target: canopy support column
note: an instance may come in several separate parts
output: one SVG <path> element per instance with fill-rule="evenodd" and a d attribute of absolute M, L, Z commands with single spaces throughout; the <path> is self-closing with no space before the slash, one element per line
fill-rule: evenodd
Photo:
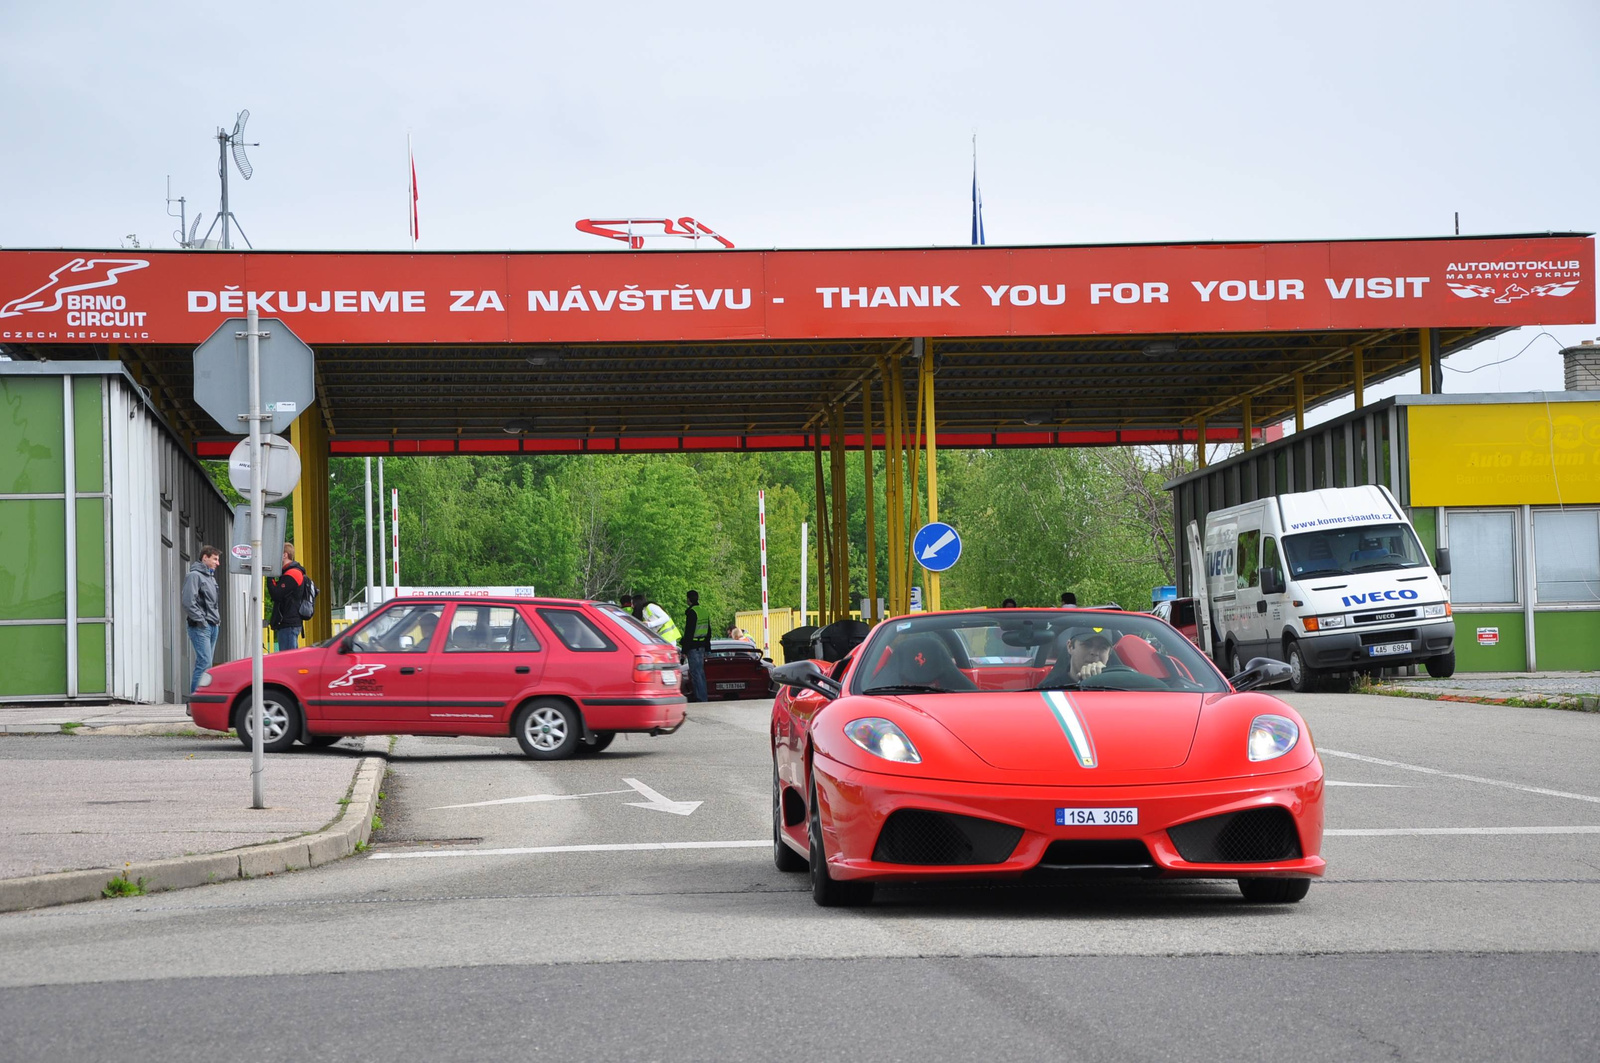
<path fill-rule="evenodd" d="M 931 352 L 924 345 L 924 353 L 920 363 L 920 370 L 926 393 L 926 452 L 928 491 L 928 519 L 930 523 L 938 521 L 937 455 L 934 366 Z M 928 608 L 933 611 L 941 610 L 940 577 L 939 572 L 929 572 L 927 577 L 928 595 Z"/>
<path fill-rule="evenodd" d="M 290 441 L 300 457 L 302 474 L 293 492 L 293 536 L 297 560 L 321 587 L 332 587 L 329 488 L 329 437 L 320 408 L 315 406 L 298 416 L 290 427 Z M 331 597 L 320 593 L 314 604 L 314 615 L 303 623 L 301 645 L 307 645 L 331 637 Z"/>
<path fill-rule="evenodd" d="M 1207 445 L 1206 418 L 1202 416 L 1198 418 L 1197 429 L 1196 456 L 1196 468 L 1207 468 Z"/>
<path fill-rule="evenodd" d="M 832 613 L 835 620 L 847 619 L 850 611 L 848 502 L 846 476 L 845 417 L 842 405 L 835 405 L 830 412 L 830 476 L 833 499 L 832 514 L 833 533 L 832 596 Z"/>
<path fill-rule="evenodd" d="M 1360 346 L 1355 346 L 1353 350 L 1353 388 L 1354 406 L 1358 409 L 1364 407 L 1364 349 Z"/>
<path fill-rule="evenodd" d="M 903 555 L 903 522 L 902 509 L 904 494 L 903 463 L 904 457 L 904 427 L 898 363 L 899 354 L 880 361 L 885 420 L 885 508 L 888 586 L 887 612 L 892 616 L 903 612 L 901 603 L 904 566 Z"/>
<path fill-rule="evenodd" d="M 1250 395 L 1244 395 L 1241 401 L 1243 432 L 1243 449 L 1248 452 L 1253 449 L 1252 401 Z"/>
<path fill-rule="evenodd" d="M 908 525 L 905 530 L 905 541 L 908 547 L 905 559 L 905 575 L 906 611 L 910 609 L 910 592 L 915 579 L 913 551 L 909 547 L 915 532 L 918 507 L 918 480 L 922 422 L 926 389 L 926 378 L 922 371 L 922 362 L 925 356 L 923 338 L 915 338 L 913 342 L 913 354 L 918 364 L 916 412 L 909 424 L 910 462 L 910 480 L 907 511 Z"/>
<path fill-rule="evenodd" d="M 829 622 L 829 590 L 828 558 L 831 542 L 831 534 L 828 518 L 828 506 L 823 473 L 821 441 L 823 423 L 820 417 L 815 426 L 813 439 L 816 503 L 816 560 L 818 625 L 824 625 Z M 802 617 L 802 627 L 808 618 Z"/>
<path fill-rule="evenodd" d="M 1420 393 L 1425 394 L 1433 394 L 1437 390 L 1435 385 L 1442 368 L 1438 363 L 1438 334 L 1436 329 L 1423 328 L 1418 330 L 1419 338 Z"/>
<path fill-rule="evenodd" d="M 1294 376 L 1295 394 L 1295 429 L 1296 435 L 1305 431 L 1305 405 L 1304 372 L 1296 372 Z"/>
<path fill-rule="evenodd" d="M 877 602 L 877 563 L 875 528 L 874 457 L 874 426 L 871 379 L 863 381 L 862 391 L 863 403 L 863 463 L 865 495 L 865 555 L 866 571 L 864 581 L 864 594 L 872 616 L 863 615 L 863 621 L 873 622 L 883 619 L 878 615 Z"/>

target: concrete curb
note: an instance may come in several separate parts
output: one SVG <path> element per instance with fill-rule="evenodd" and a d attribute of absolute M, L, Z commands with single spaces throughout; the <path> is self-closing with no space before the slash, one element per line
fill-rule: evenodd
<path fill-rule="evenodd" d="M 358 762 L 344 809 L 329 825 L 317 832 L 293 839 L 220 852 L 127 864 L 122 867 L 69 871 L 0 881 L 0 913 L 100 899 L 109 881 L 116 876 L 133 883 L 143 879 L 146 893 L 179 889 L 318 866 L 347 857 L 369 839 L 386 764 L 388 737 L 376 737 L 366 740 L 366 755 Z"/>
<path fill-rule="evenodd" d="M 1377 685 L 1364 692 L 1383 696 L 1473 704 L 1555 709 L 1567 711 L 1600 712 L 1600 697 L 1588 695 L 1538 694 L 1476 695 L 1429 691 L 1390 686 Z"/>

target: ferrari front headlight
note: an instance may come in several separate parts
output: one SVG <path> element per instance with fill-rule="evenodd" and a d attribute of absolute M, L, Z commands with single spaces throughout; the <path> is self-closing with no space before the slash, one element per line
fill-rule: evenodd
<path fill-rule="evenodd" d="M 1292 750 L 1298 742 L 1300 730 L 1295 722 L 1285 717 L 1273 714 L 1257 716 L 1252 722 L 1248 740 L 1248 756 L 1250 761 L 1257 762 L 1278 758 Z"/>
<path fill-rule="evenodd" d="M 852 742 L 873 755 L 896 762 L 915 764 L 921 761 L 920 755 L 903 731 L 891 721 L 881 718 L 865 718 L 852 721 L 843 727 L 845 734 Z"/>

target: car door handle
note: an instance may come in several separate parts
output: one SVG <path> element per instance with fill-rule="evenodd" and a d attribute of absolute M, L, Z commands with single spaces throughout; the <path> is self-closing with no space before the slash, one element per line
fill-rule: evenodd
<path fill-rule="evenodd" d="M 531 670 L 530 666 L 523 665 L 515 666 L 515 672 L 518 674 L 529 674 Z"/>
<path fill-rule="evenodd" d="M 413 674 L 422 670 L 420 667 L 404 666 L 400 668 L 401 675 L 408 675 Z"/>

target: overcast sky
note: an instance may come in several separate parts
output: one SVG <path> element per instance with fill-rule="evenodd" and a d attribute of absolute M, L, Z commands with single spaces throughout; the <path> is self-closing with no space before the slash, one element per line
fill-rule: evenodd
<path fill-rule="evenodd" d="M 599 249 L 614 246 L 572 228 L 578 218 L 621 214 L 695 216 L 743 247 L 966 244 L 970 229 L 971 136 L 977 134 L 987 233 L 992 244 L 1387 237 L 1451 233 L 1456 210 L 1466 235 L 1600 229 L 1600 155 L 1595 134 L 1600 2 L 1498 3 L 940 3 L 417 4 L 11 3 L 0 4 L 1 246 L 116 247 L 134 233 L 144 246 L 173 247 L 177 221 L 164 216 L 165 177 L 209 225 L 218 197 L 215 130 L 249 107 L 254 179 L 231 181 L 233 210 L 258 249 L 407 247 L 406 134 L 414 136 L 423 249 Z M 1590 325 L 1552 329 L 1512 363 L 1445 377 L 1447 391 L 1561 388 L 1559 345 L 1600 334 Z M 1520 330 L 1449 360 L 1452 371 L 1513 356 L 1539 330 Z"/>

